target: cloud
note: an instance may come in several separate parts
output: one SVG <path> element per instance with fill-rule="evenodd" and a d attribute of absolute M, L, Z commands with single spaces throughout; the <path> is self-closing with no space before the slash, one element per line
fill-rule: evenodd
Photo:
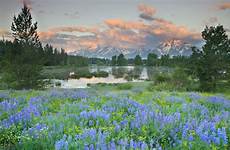
<path fill-rule="evenodd" d="M 39 32 L 39 36 L 40 40 L 44 43 L 50 43 L 56 47 L 61 48 L 65 48 L 67 51 L 79 49 L 95 49 L 98 44 L 97 39 L 95 35 L 96 34 L 99 32 L 97 28 L 95 27 L 91 28 L 79 26 L 61 26 L 63 27 L 58 27 L 52 28 L 47 31 Z M 74 33 L 72 32 L 76 32 L 76 35 L 78 32 L 85 33 L 89 33 L 92 35 L 84 36 L 71 35 L 68 33 Z"/>
<path fill-rule="evenodd" d="M 153 17 L 142 13 L 142 14 L 139 15 L 139 17 L 145 20 L 150 21 L 154 20 L 154 18 Z"/>
<path fill-rule="evenodd" d="M 144 23 L 135 21 L 126 21 L 119 19 L 107 19 L 109 20 L 105 20 L 104 22 L 108 27 L 113 28 L 128 29 L 145 29 L 147 27 Z"/>
<path fill-rule="evenodd" d="M 57 33 L 50 31 L 45 31 L 47 32 L 44 31 L 42 32 L 38 32 L 39 38 L 43 41 L 49 40 L 50 39 L 54 37 L 54 35 L 55 37 Z"/>
<path fill-rule="evenodd" d="M 0 29 L 0 38 L 4 39 L 2 38 L 10 40 L 12 39 L 12 36 L 10 32 L 4 29 Z"/>
<path fill-rule="evenodd" d="M 64 26 L 62 27 L 58 27 L 50 29 L 50 31 L 55 32 L 83 32 L 94 33 L 94 34 L 98 32 L 98 28 L 94 27 L 90 28 L 81 26 Z"/>
<path fill-rule="evenodd" d="M 45 32 L 40 32 L 39 35 L 43 43 L 50 43 L 57 47 L 65 48 L 68 52 L 77 50 L 82 49 L 91 49 L 92 51 L 99 47 L 113 47 L 138 49 L 141 48 L 154 48 L 161 42 L 162 42 L 174 39 L 189 43 L 193 43 L 200 42 L 201 38 L 200 33 L 195 32 L 190 30 L 185 26 L 180 26 L 173 23 L 167 20 L 155 16 L 156 10 L 152 7 L 142 4 L 138 6 L 138 8 L 141 14 L 140 17 L 149 21 L 145 22 L 139 20 L 133 21 L 128 21 L 121 19 L 117 18 L 113 19 L 107 19 L 99 26 L 88 27 L 82 26 L 65 26 L 52 28 Z M 215 18 L 211 18 L 210 21 L 216 21 Z M 142 14 L 148 15 L 143 17 Z M 150 16 L 152 18 L 146 18 Z"/>
<path fill-rule="evenodd" d="M 156 9 L 150 6 L 144 4 L 140 4 L 138 7 L 139 11 L 147 15 L 152 16 L 156 13 Z"/>
<path fill-rule="evenodd" d="M 59 27 L 51 28 L 47 31 L 38 32 L 39 36 L 39 37 L 42 41 L 46 41 L 57 36 L 58 34 L 59 36 L 61 32 L 79 32 L 88 33 L 95 34 L 99 31 L 98 30 L 96 27 L 92 28 L 90 28 L 79 26 L 61 26 L 63 27 Z M 64 35 L 66 34 L 61 34 Z M 66 35 L 68 35 L 67 33 Z"/>
<path fill-rule="evenodd" d="M 185 38 L 189 38 L 196 40 L 200 39 L 200 34 L 195 32 L 190 31 L 187 27 L 183 26 L 178 26 L 169 21 L 162 19 L 157 19 L 153 21 L 153 26 L 152 33 L 156 35 L 160 35 L 165 37 L 165 39 L 176 38 L 181 40 Z"/>
<path fill-rule="evenodd" d="M 150 21 L 154 20 L 153 16 L 156 14 L 156 9 L 150 6 L 144 4 L 140 4 L 138 7 L 138 10 L 142 13 L 138 16 L 141 18 L 145 20 Z"/>
<path fill-rule="evenodd" d="M 230 2 L 224 2 L 226 3 L 222 3 L 217 6 L 217 9 L 222 10 L 226 10 L 230 9 Z"/>
<path fill-rule="evenodd" d="M 0 34 L 1 36 L 9 34 L 10 33 L 6 30 L 2 29 L 0 29 Z"/>

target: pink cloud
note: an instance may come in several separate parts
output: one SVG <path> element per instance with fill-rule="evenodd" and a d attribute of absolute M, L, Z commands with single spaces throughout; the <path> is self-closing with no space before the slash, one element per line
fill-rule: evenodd
<path fill-rule="evenodd" d="M 104 21 L 106 25 L 110 27 L 110 28 L 114 28 L 127 29 L 145 29 L 147 27 L 144 23 L 136 21 L 131 21 L 133 22 L 129 21 L 124 21 L 120 19 L 109 19 Z"/>
<path fill-rule="evenodd" d="M 50 31 L 55 32 L 83 32 L 96 33 L 98 32 L 98 28 L 95 27 L 91 28 L 80 26 L 66 26 L 62 27 L 58 27 L 50 29 Z"/>
<path fill-rule="evenodd" d="M 0 27 L 0 38 L 2 38 L 3 40 L 3 38 L 8 40 L 12 40 L 12 36 L 10 32 L 4 29 L 1 29 Z"/>
<path fill-rule="evenodd" d="M 43 41 L 53 38 L 55 35 L 56 37 L 56 33 L 51 31 L 46 31 L 48 32 L 38 32 L 39 38 Z"/>
<path fill-rule="evenodd" d="M 156 13 L 156 9 L 150 6 L 144 4 L 140 4 L 138 7 L 139 11 L 143 13 L 144 14 L 149 15 L 147 16 L 152 16 Z"/>
<path fill-rule="evenodd" d="M 224 2 L 226 3 L 222 3 L 217 6 L 218 9 L 221 10 L 225 10 L 230 9 L 230 2 Z"/>
<path fill-rule="evenodd" d="M 201 40 L 200 33 L 194 32 L 190 30 L 185 26 L 181 26 L 177 25 L 172 22 L 160 18 L 154 17 L 156 10 L 152 7 L 141 4 L 138 7 L 142 14 L 148 15 L 151 18 L 144 18 L 141 15 L 140 17 L 148 20 L 148 22 L 138 21 L 128 21 L 120 19 L 106 19 L 101 27 L 96 26 L 92 27 L 78 26 L 67 26 L 52 28 L 45 32 L 40 32 L 39 35 L 43 42 L 51 42 L 54 46 L 63 47 L 68 51 L 82 49 L 89 49 L 93 50 L 99 47 L 104 47 L 108 46 L 112 47 L 129 48 L 143 48 L 147 47 L 156 46 L 160 42 L 174 39 L 175 40 L 181 40 L 187 42 L 192 42 Z M 73 32 L 89 33 L 91 34 L 84 34 L 80 36 L 72 35 L 68 34 L 68 32 Z"/>
<path fill-rule="evenodd" d="M 187 27 L 183 26 L 178 26 L 169 21 L 161 19 L 157 19 L 153 21 L 153 27 L 154 25 L 152 32 L 153 33 L 157 35 L 163 35 L 167 38 L 173 38 L 182 39 L 188 37 L 190 37 L 194 39 L 200 39 L 200 33 L 193 32 L 188 29 Z"/>

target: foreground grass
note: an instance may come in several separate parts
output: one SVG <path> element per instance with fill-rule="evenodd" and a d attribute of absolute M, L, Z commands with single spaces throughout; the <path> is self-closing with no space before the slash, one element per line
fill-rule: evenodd
<path fill-rule="evenodd" d="M 145 90 L 151 82 L 144 82 L 142 83 L 126 83 L 129 85 L 94 85 L 89 89 L 65 90 L 29 91 L 0 91 L 0 143 L 2 149 L 154 149 L 218 149 L 230 149 L 230 107 L 229 94 L 219 94 L 184 92 L 163 92 L 151 91 Z"/>

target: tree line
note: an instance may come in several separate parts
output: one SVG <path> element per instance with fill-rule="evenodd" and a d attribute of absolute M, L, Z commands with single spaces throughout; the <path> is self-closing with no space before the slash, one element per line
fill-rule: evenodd
<path fill-rule="evenodd" d="M 154 67 L 163 66 L 173 67 L 178 66 L 184 66 L 188 64 L 189 64 L 190 58 L 191 57 L 185 56 L 175 56 L 171 57 L 168 55 L 163 55 L 160 57 L 154 53 L 149 53 L 147 57 L 148 58 L 143 58 L 139 55 L 136 55 L 135 58 L 128 58 L 130 59 L 125 58 L 123 54 L 121 54 L 117 56 L 116 55 L 112 56 L 110 63 L 110 65 L 115 66 L 124 66 L 128 65 L 143 66 L 156 66 Z"/>

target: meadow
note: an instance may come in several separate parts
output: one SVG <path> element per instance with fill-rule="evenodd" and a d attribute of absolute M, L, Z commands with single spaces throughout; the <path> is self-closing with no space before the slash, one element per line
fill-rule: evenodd
<path fill-rule="evenodd" d="M 230 94 L 186 92 L 149 91 L 147 87 L 150 85 L 147 81 L 142 83 L 131 83 L 120 85 L 95 85 L 87 89 L 51 89 L 43 91 L 29 90 L 24 90 L 18 91 L 10 90 L 0 91 L 0 149 L 54 149 L 58 150 L 79 149 L 92 150 L 96 149 L 107 150 L 115 150 L 136 149 L 140 150 L 161 149 L 194 149 L 199 150 L 210 149 L 217 150 L 215 149 L 225 150 L 230 149 Z"/>

